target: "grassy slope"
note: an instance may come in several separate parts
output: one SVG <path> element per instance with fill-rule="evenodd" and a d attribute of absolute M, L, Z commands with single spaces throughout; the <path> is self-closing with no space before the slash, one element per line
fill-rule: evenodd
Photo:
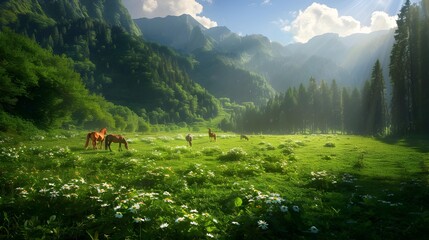
<path fill-rule="evenodd" d="M 46 149 L 68 146 L 71 152 L 66 158 L 53 159 L 39 158 L 34 154 L 26 154 L 22 161 L 2 161 L 2 181 L 8 183 L 3 186 L 2 211 L 11 196 L 17 197 L 16 187 L 37 188 L 43 178 L 59 178 L 63 183 L 82 176 L 88 183 L 95 184 L 105 182 L 161 193 L 166 190 L 173 194 L 177 205 L 186 204 L 208 212 L 225 223 L 234 219 L 239 213 L 228 207 L 231 199 L 238 195 L 239 188 L 256 189 L 266 192 L 278 193 L 303 209 L 302 216 L 304 223 L 302 231 L 314 225 L 320 230 L 319 235 L 321 239 L 367 238 L 377 239 L 411 237 L 418 239 L 422 237 L 419 233 L 429 223 L 428 184 L 429 157 L 427 148 L 429 141 L 421 138 L 385 142 L 372 138 L 338 135 L 323 135 L 251 136 L 249 141 L 242 140 L 236 135 L 218 133 L 218 141 L 210 142 L 206 133 L 195 134 L 192 148 L 187 148 L 184 136 L 177 134 L 140 135 L 132 133 L 126 135 L 130 142 L 130 151 L 117 152 L 117 144 L 112 144 L 112 152 L 103 151 L 83 150 L 85 132 L 63 138 L 47 135 L 41 142 L 36 140 L 20 142 L 15 139 L 3 140 L 4 145 L 22 146 Z M 218 160 L 220 156 L 237 147 L 247 154 L 239 160 L 228 159 Z M 159 171 L 169 177 L 153 177 L 149 174 Z M 222 238 L 227 230 L 223 229 L 216 233 Z M 187 179 L 188 191 L 180 182 Z M 208 178 L 210 170 L 216 177 Z M 242 223 L 242 232 L 247 231 Z M 196 173 L 200 171 L 201 175 L 190 175 Z M 243 234 L 237 230 L 234 234 Z"/>

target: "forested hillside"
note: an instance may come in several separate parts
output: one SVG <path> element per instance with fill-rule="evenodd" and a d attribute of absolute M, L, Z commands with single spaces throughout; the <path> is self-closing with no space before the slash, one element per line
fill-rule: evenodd
<path fill-rule="evenodd" d="M 89 129 L 97 128 L 101 126 L 132 131 L 138 130 L 143 131 L 147 130 L 148 124 L 143 119 L 126 107 L 119 106 L 108 102 L 101 97 L 91 94 L 85 87 L 78 73 L 74 71 L 74 62 L 64 56 L 53 55 L 50 51 L 43 49 L 35 42 L 26 37 L 4 29 L 0 34 L 0 123 L 2 132 L 23 133 L 28 131 L 35 132 L 33 125 L 41 129 L 55 129 L 61 127 L 69 128 L 78 125 Z"/>
<path fill-rule="evenodd" d="M 139 36 L 140 32 L 135 27 L 126 10 L 119 1 L 12 1 L 1 1 L 0 8 L 2 13 L 0 22 L 2 29 L 7 27 L 36 41 L 43 47 L 51 50 L 56 54 L 64 54 L 73 59 L 75 70 L 80 74 L 85 85 L 91 92 L 100 94 L 113 103 L 127 106 L 143 118 L 153 123 L 184 122 L 192 122 L 199 119 L 206 119 L 216 116 L 219 110 L 219 104 L 216 99 L 200 86 L 191 80 L 187 73 L 187 69 L 192 69 L 192 62 L 185 58 L 164 47 L 144 42 Z"/>
<path fill-rule="evenodd" d="M 2 26 L 9 26 L 20 31 L 24 31 L 30 35 L 47 26 L 57 24 L 61 22 L 69 22 L 77 19 L 88 18 L 95 20 L 101 21 L 113 26 L 120 26 L 132 34 L 140 35 L 141 33 L 132 21 L 126 8 L 122 5 L 121 0 L 111 0 L 107 1 L 99 0 L 76 0 L 72 1 L 56 0 L 0 0 L 0 22 Z"/>

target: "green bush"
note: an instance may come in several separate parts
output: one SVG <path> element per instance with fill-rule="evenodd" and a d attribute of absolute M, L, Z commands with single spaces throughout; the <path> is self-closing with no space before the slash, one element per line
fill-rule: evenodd
<path fill-rule="evenodd" d="M 247 154 L 243 149 L 239 147 L 237 147 L 230 149 L 228 152 L 224 153 L 220 156 L 219 155 L 219 160 L 224 161 L 236 161 L 246 159 L 244 158 L 248 155 Z"/>

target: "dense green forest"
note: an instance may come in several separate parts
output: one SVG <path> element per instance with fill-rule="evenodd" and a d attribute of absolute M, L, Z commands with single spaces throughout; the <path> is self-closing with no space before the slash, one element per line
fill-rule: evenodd
<path fill-rule="evenodd" d="M 420 132 L 429 133 L 429 66 L 429 0 L 423 0 L 420 5 L 411 5 L 409 0 L 408 0 L 402 8 L 398 17 L 397 23 L 398 27 L 395 33 L 395 43 L 391 55 L 390 75 L 393 87 L 392 106 L 392 131 L 399 134 L 413 133 Z"/>
<path fill-rule="evenodd" d="M 91 129 L 103 126 L 131 131 L 146 131 L 149 127 L 148 123 L 128 108 L 110 103 L 100 96 L 92 94 L 85 88 L 78 73 L 74 72 L 74 62 L 67 57 L 55 55 L 51 52 L 42 48 L 32 40 L 8 30 L 2 30 L 0 34 L 0 80 L 1 84 L 0 113 L 1 131 L 23 133 L 27 131 L 35 131 L 34 126 L 43 129 L 53 129 L 61 127 L 69 128 L 75 126 L 80 126 Z"/>
<path fill-rule="evenodd" d="M 73 60 L 72 67 L 79 75 L 85 86 L 90 92 L 102 96 L 108 101 L 132 111 L 136 117 L 152 123 L 193 122 L 211 118 L 217 115 L 219 111 L 219 102 L 203 88 L 191 80 L 185 70 L 192 68 L 192 61 L 175 53 L 169 49 L 155 44 L 146 43 L 139 37 L 140 32 L 131 19 L 120 1 L 0 1 L 1 12 L 0 23 L 3 32 L 7 28 L 30 38 L 44 48 L 58 55 L 65 55 Z M 122 124 L 103 124 L 133 131 L 140 127 L 125 127 L 128 123 L 127 115 L 119 111 L 111 119 L 115 118 Z M 46 127 L 44 123 L 38 123 L 39 118 L 26 116 L 33 113 L 23 114 L 3 107 L 8 114 L 14 114 L 25 119 L 32 119 L 39 127 Z M 85 127 L 89 127 L 85 122 L 78 119 L 73 123 Z M 14 77 L 10 77 L 12 82 L 17 81 Z M 17 98 L 17 102 L 25 101 Z M 3 63 L 10 60 L 5 58 Z M 8 91 L 15 91 L 9 87 Z"/>
<path fill-rule="evenodd" d="M 379 135 L 394 134 L 429 133 L 429 73 L 429 1 L 425 0 L 418 4 L 411 5 L 408 0 L 401 10 L 397 21 L 398 27 L 395 33 L 395 43 L 391 54 L 390 77 L 393 90 L 392 96 L 387 96 L 385 92 L 386 81 L 379 60 L 374 64 L 371 79 L 367 81 L 361 90 L 357 89 L 350 90 L 346 88 L 340 89 L 334 79 L 330 86 L 322 79 L 318 85 L 314 78 L 310 79 L 307 89 L 302 83 L 298 89 L 290 88 L 284 93 L 278 95 L 262 107 L 250 107 L 225 119 L 221 123 L 221 127 L 226 130 L 254 133 L 262 132 L 269 133 L 279 132 L 286 133 L 310 132 L 315 133 L 341 132 L 357 134 Z"/>

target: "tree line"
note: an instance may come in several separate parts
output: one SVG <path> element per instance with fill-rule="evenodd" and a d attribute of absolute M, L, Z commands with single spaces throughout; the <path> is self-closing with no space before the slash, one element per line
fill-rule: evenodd
<path fill-rule="evenodd" d="M 354 88 L 353 90 L 339 87 L 336 80 L 332 80 L 330 84 L 323 80 L 318 83 L 315 78 L 310 78 L 308 85 L 300 84 L 299 88 L 291 87 L 285 92 L 273 98 L 264 106 L 259 108 L 252 105 L 247 105 L 245 109 L 224 119 L 220 124 L 222 129 L 248 133 L 282 133 L 286 134 L 295 133 L 334 133 L 339 132 L 353 134 L 380 134 L 384 133 L 387 123 L 387 109 L 385 104 L 384 81 L 380 62 L 376 61 L 372 73 L 371 79 L 366 82 L 365 87 L 361 90 Z"/>

